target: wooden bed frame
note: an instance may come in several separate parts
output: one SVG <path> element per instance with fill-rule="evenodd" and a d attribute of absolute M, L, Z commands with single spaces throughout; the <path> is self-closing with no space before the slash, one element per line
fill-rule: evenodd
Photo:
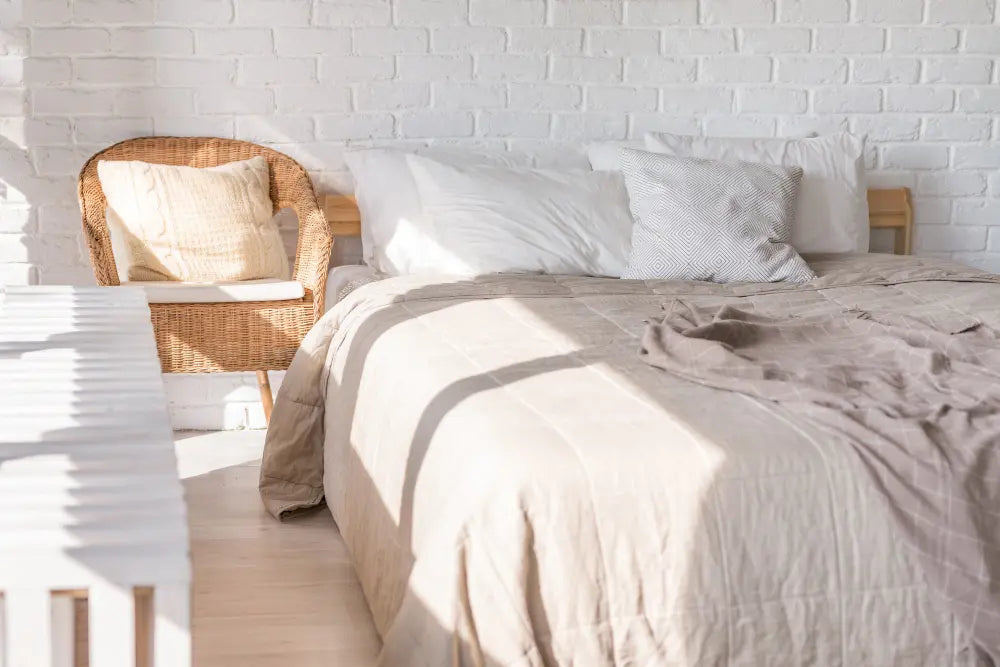
<path fill-rule="evenodd" d="M 898 255 L 910 255 L 912 251 L 913 226 L 914 222 L 911 195 L 909 188 L 899 188 L 895 189 L 872 189 L 868 191 L 869 213 L 870 228 L 875 229 L 890 229 L 894 231 L 894 253 Z"/>
<path fill-rule="evenodd" d="M 912 251 L 913 212 L 909 188 L 896 189 L 872 189 L 868 191 L 869 213 L 870 225 L 872 229 L 889 229 L 894 231 L 894 253 L 900 255 L 909 255 Z M 354 197 L 350 195 L 327 195 L 323 202 L 325 213 L 334 237 L 356 237 L 361 235 L 361 215 Z"/>

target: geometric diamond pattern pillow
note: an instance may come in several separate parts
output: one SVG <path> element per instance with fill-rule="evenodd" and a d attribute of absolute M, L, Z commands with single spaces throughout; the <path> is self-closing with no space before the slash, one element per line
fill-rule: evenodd
<path fill-rule="evenodd" d="M 665 279 L 728 282 L 807 282 L 816 276 L 789 242 L 803 170 L 798 167 L 787 168 L 763 164 L 674 157 L 630 149 L 621 149 L 621 162 L 635 224 L 630 258 L 622 279 Z"/>

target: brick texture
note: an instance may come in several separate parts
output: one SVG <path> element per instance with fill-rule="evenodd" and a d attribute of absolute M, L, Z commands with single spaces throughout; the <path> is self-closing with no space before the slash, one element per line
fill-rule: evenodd
<path fill-rule="evenodd" d="M 86 156 L 114 141 L 150 133 L 221 135 L 269 143 L 306 163 L 321 190 L 351 188 L 342 157 L 345 147 L 361 145 L 443 143 L 524 153 L 526 163 L 585 165 L 583 147 L 591 140 L 638 139 L 647 130 L 742 136 L 796 135 L 845 129 L 870 135 L 871 184 L 913 187 L 918 209 L 917 250 L 1000 271 L 1000 77 L 1000 19 L 996 0 L 380 0 L 96 0 L 84 3 L 7 0 L 0 35 L 0 283 L 89 282 L 90 274 L 76 210 L 75 175 Z M 189 415 L 189 425 L 258 425 L 252 384 L 230 378 L 213 390 L 209 380 L 176 381 L 175 415 Z M 348 261 L 358 260 L 358 247 L 343 243 L 337 254 Z"/>

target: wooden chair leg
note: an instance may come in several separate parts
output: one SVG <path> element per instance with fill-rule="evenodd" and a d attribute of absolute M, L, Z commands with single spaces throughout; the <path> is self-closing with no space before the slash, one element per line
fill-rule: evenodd
<path fill-rule="evenodd" d="M 270 420 L 273 407 L 273 395 L 270 385 L 267 371 L 256 371 L 257 377 L 265 419 L 268 424 Z"/>

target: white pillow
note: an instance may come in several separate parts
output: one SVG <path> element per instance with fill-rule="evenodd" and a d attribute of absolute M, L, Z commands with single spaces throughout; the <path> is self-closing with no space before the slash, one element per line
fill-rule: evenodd
<path fill-rule="evenodd" d="M 401 222 L 419 224 L 423 212 L 418 192 L 406 160 L 409 151 L 380 148 L 350 151 L 345 154 L 345 160 L 355 180 L 355 193 L 362 220 L 362 249 L 364 263 L 377 270 L 393 276 L 405 273 L 387 257 L 385 249 L 396 234 Z M 516 165 L 515 157 L 498 154 L 479 154 L 446 149 L 431 149 L 424 152 L 430 157 L 461 166 L 490 164 L 504 166 Z"/>
<path fill-rule="evenodd" d="M 800 253 L 823 253 L 867 252 L 869 248 L 869 225 L 864 163 L 864 138 L 842 133 L 815 138 L 791 139 L 714 138 L 676 135 L 665 133 L 648 133 L 645 138 L 646 150 L 673 156 L 764 163 L 786 167 L 799 166 L 804 172 L 792 234 L 792 244 Z"/>
<path fill-rule="evenodd" d="M 637 149 L 644 149 L 644 141 L 615 141 L 613 142 L 603 142 L 591 144 L 587 149 L 588 159 L 593 170 L 598 171 L 621 171 L 620 153 L 622 148 Z"/>
<path fill-rule="evenodd" d="M 497 272 L 540 272 L 551 274 L 621 276 L 629 253 L 632 225 L 623 178 L 618 172 L 560 171 L 482 166 L 456 166 L 409 154 L 407 159 L 426 214 L 420 223 L 405 226 L 404 234 L 397 234 L 387 250 L 393 264 L 408 273 L 443 273 L 466 276 Z"/>

